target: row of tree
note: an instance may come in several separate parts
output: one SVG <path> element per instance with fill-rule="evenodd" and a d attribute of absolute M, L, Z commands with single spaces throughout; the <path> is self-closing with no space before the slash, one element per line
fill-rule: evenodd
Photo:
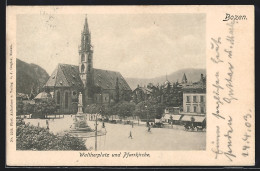
<path fill-rule="evenodd" d="M 34 115 L 32 117 L 40 118 L 44 118 L 48 115 L 54 114 L 56 111 L 56 104 L 54 100 L 55 99 L 51 99 L 47 101 L 41 101 L 34 104 L 28 103 L 24 103 L 23 101 L 19 100 L 16 101 L 16 111 L 17 115 L 25 115 L 30 114 Z"/>
<path fill-rule="evenodd" d="M 141 119 L 153 119 L 157 118 L 157 119 L 161 118 L 164 111 L 165 106 L 164 105 L 151 100 L 146 100 L 148 101 L 143 101 L 137 104 L 133 102 L 123 101 L 121 101 L 117 103 L 106 105 L 96 104 L 88 105 L 86 108 L 86 113 L 95 114 L 100 114 L 105 117 L 109 117 L 113 115 L 117 115 L 121 118 L 130 117 L 138 117 Z"/>
<path fill-rule="evenodd" d="M 153 104 L 162 104 L 167 107 L 181 107 L 183 103 L 183 95 L 182 86 L 177 82 L 172 84 L 169 82 L 164 83 L 166 84 L 155 86 L 151 84 L 148 84 L 147 87 L 139 87 L 139 86 L 134 90 L 133 97 L 133 101 L 137 104 L 141 102 L 147 101 L 153 101 Z"/>
<path fill-rule="evenodd" d="M 133 102 L 123 101 L 109 105 L 93 104 L 87 106 L 85 112 L 88 113 L 93 114 L 97 114 L 97 113 L 102 115 L 105 117 L 109 117 L 113 115 L 117 115 L 121 118 L 129 117 L 131 116 L 136 117 L 136 116 L 142 119 L 152 119 L 157 118 L 157 119 L 161 118 L 165 107 L 163 104 L 158 104 L 153 101 L 149 100 L 148 101 L 144 101 L 137 104 Z M 23 115 L 32 114 L 32 117 L 39 118 L 44 118 L 48 115 L 50 115 L 55 114 L 56 110 L 55 100 L 50 100 L 48 101 L 43 101 L 38 103 L 32 104 L 28 103 L 24 103 L 21 101 L 17 101 L 17 115 Z"/>
<path fill-rule="evenodd" d="M 85 110 L 86 113 L 100 113 L 105 116 L 117 115 L 121 117 L 137 116 L 142 119 L 148 118 L 152 119 L 161 117 L 165 108 L 170 106 L 181 107 L 182 105 L 182 89 L 179 83 L 172 83 L 168 82 L 160 86 L 156 86 L 149 84 L 146 88 L 150 91 L 149 94 L 141 93 L 139 94 L 134 92 L 132 98 L 129 92 L 120 91 L 117 83 L 116 90 L 116 96 L 115 101 L 108 105 L 92 104 L 87 106 Z M 55 101 L 53 99 L 46 101 L 41 101 L 34 104 L 26 103 L 21 102 L 23 101 L 17 101 L 17 115 L 32 114 L 36 117 L 44 118 L 47 115 L 54 114 L 56 111 L 56 106 Z M 139 86 L 136 90 L 138 91 Z"/>

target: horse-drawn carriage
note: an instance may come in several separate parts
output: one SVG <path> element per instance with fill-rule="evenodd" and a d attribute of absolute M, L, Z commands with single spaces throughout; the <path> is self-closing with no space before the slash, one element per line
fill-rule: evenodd
<path fill-rule="evenodd" d="M 206 122 L 205 117 L 199 117 L 191 116 L 189 120 L 184 118 L 183 125 L 184 123 L 184 130 L 187 131 L 205 131 L 206 127 Z"/>
<path fill-rule="evenodd" d="M 203 131 L 207 128 L 203 125 L 200 125 L 194 124 L 187 122 L 186 122 L 184 126 L 184 130 L 187 131 Z"/>

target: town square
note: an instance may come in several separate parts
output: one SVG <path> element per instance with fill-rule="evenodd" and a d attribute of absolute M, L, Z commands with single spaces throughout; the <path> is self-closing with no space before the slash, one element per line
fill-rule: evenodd
<path fill-rule="evenodd" d="M 95 17 L 85 15 L 83 20 L 79 20 L 81 33 L 76 31 L 78 38 L 78 49 L 71 49 L 78 55 L 74 56 L 72 64 L 64 63 L 60 60 L 49 65 L 56 64 L 55 68 L 47 67 L 50 75 L 38 64 L 30 64 L 18 58 L 16 62 L 17 82 L 16 94 L 17 150 L 108 150 L 143 150 L 156 151 L 165 150 L 169 151 L 182 150 L 206 150 L 206 72 L 203 68 L 184 68 L 188 61 L 184 61 L 182 65 L 176 65 L 177 70 L 171 68 L 164 70 L 169 72 L 162 75 L 151 75 L 147 78 L 129 78 L 128 74 L 131 73 L 137 77 L 139 75 L 130 69 L 114 68 L 110 71 L 106 64 L 96 69 L 96 65 L 102 62 L 95 63 L 95 53 L 99 53 L 104 50 L 93 45 L 99 39 L 92 30 L 91 23 L 95 24 Z M 199 25 L 197 31 L 186 29 L 187 34 L 194 34 L 194 36 L 204 36 L 202 31 L 205 15 L 196 15 L 202 25 Z M 145 26 L 157 29 L 156 34 L 161 35 L 158 26 L 154 26 L 155 22 L 161 22 L 171 27 L 176 27 L 163 22 L 160 17 L 156 16 L 150 17 L 150 22 Z M 129 34 L 136 34 L 136 28 L 143 27 L 142 23 L 137 21 L 140 16 L 131 16 L 124 16 L 129 20 L 135 18 L 135 24 L 131 26 L 128 22 L 129 28 L 133 27 Z M 203 57 L 204 42 L 201 46 L 191 47 L 194 51 L 199 51 Z M 56 18 L 50 15 L 46 22 L 50 23 Z M 22 38 L 20 45 L 31 43 Z M 54 25 L 46 30 L 50 33 L 55 30 Z M 58 59 L 60 55 L 56 53 L 50 60 Z M 113 64 L 114 60 L 107 60 L 107 65 Z M 26 19 L 21 18 L 20 23 L 27 23 Z M 102 20 L 107 17 L 101 17 L 97 15 L 96 19 Z M 147 49 L 152 50 L 149 40 Z M 69 48 L 71 42 L 68 41 L 65 46 Z M 149 53 L 145 54 L 152 58 L 153 54 Z M 105 29 L 101 32 L 105 33 L 110 30 Z M 183 55 L 188 52 L 183 48 Z M 123 25 L 122 28 L 129 29 Z M 184 22 L 183 25 L 189 24 Z"/>

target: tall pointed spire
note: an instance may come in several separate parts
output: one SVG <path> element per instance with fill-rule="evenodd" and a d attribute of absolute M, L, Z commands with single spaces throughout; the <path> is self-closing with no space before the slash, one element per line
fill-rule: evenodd
<path fill-rule="evenodd" d="M 85 21 L 83 33 L 88 34 L 90 34 L 88 24 L 87 13 L 85 16 Z"/>
<path fill-rule="evenodd" d="M 83 51 L 87 51 L 92 50 L 91 39 L 91 35 L 89 29 L 87 15 L 85 15 L 85 20 L 84 27 L 81 33 L 81 41 L 80 50 Z"/>
<path fill-rule="evenodd" d="M 187 79 L 185 73 L 184 74 L 182 80 L 183 85 L 184 84 L 187 83 Z"/>
<path fill-rule="evenodd" d="M 89 30 L 87 15 L 85 17 L 85 21 L 83 29 L 81 33 L 81 43 L 79 47 L 79 70 L 82 82 L 84 83 L 84 87 L 91 87 L 93 82 L 93 49 L 91 43 L 91 36 Z"/>

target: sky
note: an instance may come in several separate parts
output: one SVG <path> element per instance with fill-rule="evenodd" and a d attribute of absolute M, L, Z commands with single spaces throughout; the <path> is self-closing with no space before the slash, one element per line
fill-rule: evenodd
<path fill-rule="evenodd" d="M 152 78 L 165 75 L 186 68 L 206 68 L 206 14 L 176 14 L 87 14 L 89 28 L 91 32 L 92 44 L 94 46 L 93 61 L 94 68 L 116 71 L 120 72 L 124 77 L 137 78 Z M 17 16 L 17 58 L 29 63 L 33 63 L 39 65 L 47 71 L 49 75 L 53 72 L 58 63 L 71 64 L 78 65 L 79 60 L 78 47 L 80 45 L 81 33 L 84 25 L 85 15 L 68 15 L 58 14 L 54 15 L 44 14 L 21 14 Z"/>

